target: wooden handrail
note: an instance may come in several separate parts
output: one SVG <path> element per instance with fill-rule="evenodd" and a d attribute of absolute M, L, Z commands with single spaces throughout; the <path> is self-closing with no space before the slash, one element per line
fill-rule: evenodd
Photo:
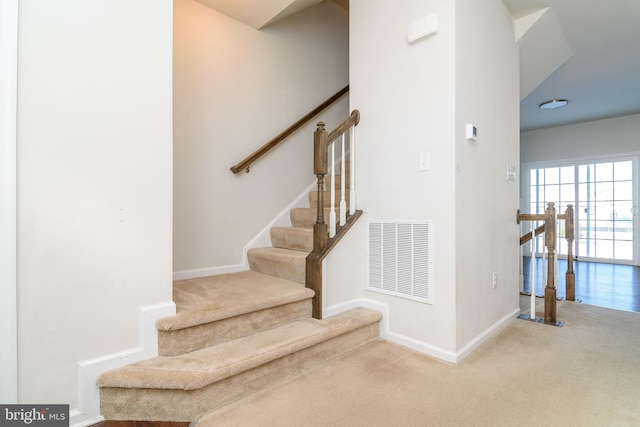
<path fill-rule="evenodd" d="M 349 84 L 301 118 L 246 158 L 229 169 L 236 174 L 243 171 L 248 173 L 251 164 L 257 160 L 285 139 L 292 134 L 325 109 L 335 102 L 349 91 Z"/>
<path fill-rule="evenodd" d="M 331 144 L 333 142 L 350 128 L 359 124 L 360 116 L 359 110 L 355 109 L 357 110 L 353 110 L 349 117 L 342 123 L 336 127 L 333 131 L 328 134 L 327 139 L 327 144 Z"/>
<path fill-rule="evenodd" d="M 530 232 L 520 237 L 520 245 L 522 245 L 528 242 L 532 239 L 532 232 Z M 536 237 L 545 232 L 545 224 L 541 225 L 535 229 L 535 235 Z"/>

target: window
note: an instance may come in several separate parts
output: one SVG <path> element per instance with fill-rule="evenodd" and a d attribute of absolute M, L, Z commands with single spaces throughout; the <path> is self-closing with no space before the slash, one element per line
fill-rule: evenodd
<path fill-rule="evenodd" d="M 580 165 L 578 169 L 578 184 L 580 217 L 578 222 L 579 252 L 583 257 L 618 260 L 633 260 L 633 164 L 631 160 L 614 162 Z"/>
<path fill-rule="evenodd" d="M 569 203 L 574 206 L 576 226 L 575 255 L 581 258 L 630 263 L 637 263 L 637 255 L 634 250 L 634 238 L 636 231 L 634 209 L 636 202 L 634 189 L 637 185 L 634 181 L 637 161 L 635 157 L 616 160 L 578 163 L 544 167 L 531 167 L 529 174 L 529 201 L 530 213 L 544 213 L 548 202 L 555 203 L 557 214 L 563 213 Z M 558 241 L 555 248 L 559 255 L 567 255 L 567 245 L 564 232 L 564 221 L 558 221 Z M 544 244 L 543 238 L 539 237 L 536 242 L 536 251 L 541 252 Z"/>

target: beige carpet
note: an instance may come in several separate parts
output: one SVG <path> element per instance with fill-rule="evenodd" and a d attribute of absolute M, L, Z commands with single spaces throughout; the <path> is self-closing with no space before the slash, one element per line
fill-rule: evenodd
<path fill-rule="evenodd" d="M 457 366 L 447 364 L 385 341 L 375 341 L 327 363 L 311 371 L 205 416 L 197 423 L 197 427 L 228 426 L 640 426 L 640 314 L 606 309 L 569 302 L 560 302 L 558 306 L 558 319 L 566 323 L 560 328 L 514 318 L 509 327 Z"/>

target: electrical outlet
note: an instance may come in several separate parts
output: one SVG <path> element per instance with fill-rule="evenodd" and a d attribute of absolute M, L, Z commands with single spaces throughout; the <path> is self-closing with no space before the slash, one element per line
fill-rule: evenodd
<path fill-rule="evenodd" d="M 497 288 L 498 276 L 497 272 L 493 272 L 492 275 L 492 288 L 495 289 Z"/>

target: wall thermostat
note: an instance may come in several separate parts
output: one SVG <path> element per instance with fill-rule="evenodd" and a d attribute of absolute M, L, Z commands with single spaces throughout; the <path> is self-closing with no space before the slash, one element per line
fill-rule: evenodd
<path fill-rule="evenodd" d="M 467 123 L 466 126 L 466 139 L 472 142 L 476 141 L 477 139 L 477 129 L 473 124 Z"/>

